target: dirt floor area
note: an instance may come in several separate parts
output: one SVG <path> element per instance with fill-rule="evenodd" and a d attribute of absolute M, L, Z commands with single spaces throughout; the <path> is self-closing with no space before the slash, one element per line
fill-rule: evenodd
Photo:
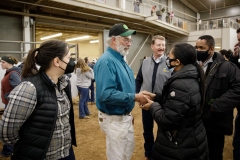
<path fill-rule="evenodd" d="M 74 98 L 75 106 L 74 104 L 75 114 L 75 123 L 77 138 L 77 142 L 78 146 L 74 147 L 75 157 L 76 155 L 76 160 L 106 160 L 105 148 L 106 148 L 105 140 L 105 136 L 101 131 L 98 124 L 97 113 L 97 109 L 95 105 L 90 105 L 89 103 L 89 109 L 91 113 L 91 118 L 89 119 L 78 119 L 78 98 Z M 137 103 L 132 113 L 135 119 L 134 130 L 135 128 L 135 139 L 136 143 L 135 150 L 132 157 L 132 160 L 144 160 L 144 152 L 143 143 L 144 143 L 142 134 L 143 132 L 141 118 L 141 111 L 138 106 L 138 104 Z M 232 136 L 226 136 L 225 140 L 224 159 L 225 160 L 232 160 Z M 0 160 L 10 160 L 10 158 L 0 158 Z M 155 124 L 154 130 L 155 134 L 157 130 L 157 127 Z M 0 143 L 1 146 L 3 144 L 1 143 Z"/>

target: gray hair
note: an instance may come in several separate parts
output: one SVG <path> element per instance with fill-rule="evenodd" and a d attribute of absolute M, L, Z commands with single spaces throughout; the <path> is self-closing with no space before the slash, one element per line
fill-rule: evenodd
<path fill-rule="evenodd" d="M 106 42 L 107 47 L 111 45 L 112 41 L 111 41 L 113 37 L 117 38 L 122 36 L 110 36 L 112 37 L 107 37 Z"/>

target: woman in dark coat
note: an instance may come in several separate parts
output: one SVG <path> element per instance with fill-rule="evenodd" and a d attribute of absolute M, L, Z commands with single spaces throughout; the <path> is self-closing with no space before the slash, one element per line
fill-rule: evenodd
<path fill-rule="evenodd" d="M 202 107 L 204 103 L 204 74 L 201 66 L 196 61 L 196 52 L 194 47 L 186 43 L 176 45 L 171 50 L 166 61 L 168 68 L 174 68 L 173 74 L 165 84 L 162 94 L 158 93 L 155 94 L 143 91 L 147 98 L 148 103 L 140 107 L 147 110 L 149 109 L 158 126 L 158 132 L 154 147 L 154 151 L 152 156 L 152 160 L 204 160 L 208 159 L 208 150 L 206 132 L 201 120 L 201 116 L 203 108 Z M 154 103 L 151 99 L 155 101 Z"/>

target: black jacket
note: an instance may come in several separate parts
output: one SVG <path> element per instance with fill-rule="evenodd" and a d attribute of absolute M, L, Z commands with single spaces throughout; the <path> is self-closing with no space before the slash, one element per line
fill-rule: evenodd
<path fill-rule="evenodd" d="M 233 110 L 240 102 L 240 74 L 239 70 L 236 65 L 231 62 L 227 61 L 218 53 L 214 53 L 213 58 L 213 62 L 210 68 L 210 70 L 206 78 L 205 93 L 205 105 L 204 109 L 203 118 L 204 125 L 206 129 L 213 132 L 217 132 L 218 134 L 231 135 L 233 130 Z"/>
<path fill-rule="evenodd" d="M 234 55 L 230 55 L 229 60 L 230 61 L 236 65 L 238 66 L 239 69 L 240 67 L 240 63 L 238 63 L 239 56 L 235 57 L 232 56 Z"/>
<path fill-rule="evenodd" d="M 12 160 L 43 160 L 45 157 L 52 138 L 53 133 L 55 126 L 57 117 L 58 107 L 56 93 L 55 89 L 51 81 L 48 77 L 44 72 L 41 72 L 35 76 L 29 77 L 22 81 L 30 81 L 36 87 L 37 97 L 37 103 L 35 108 L 31 115 L 21 128 L 19 132 L 20 138 L 14 146 Z M 70 114 L 69 121 L 70 119 L 71 130 L 72 144 L 76 146 L 75 130 L 74 121 L 73 108 L 71 94 L 70 84 L 64 89 L 71 103 Z"/>
<path fill-rule="evenodd" d="M 150 111 L 153 117 L 158 125 L 158 131 L 157 136 L 154 147 L 154 151 L 152 155 L 152 160 L 204 160 L 208 158 L 208 152 L 206 132 L 201 119 L 202 110 L 200 105 L 201 101 L 201 97 L 199 83 L 198 79 L 199 75 L 196 67 L 190 64 L 185 66 L 171 77 L 168 80 L 165 84 L 162 94 L 162 97 L 158 95 L 154 101 L 158 100 L 158 102 L 154 102 L 150 107 Z"/>

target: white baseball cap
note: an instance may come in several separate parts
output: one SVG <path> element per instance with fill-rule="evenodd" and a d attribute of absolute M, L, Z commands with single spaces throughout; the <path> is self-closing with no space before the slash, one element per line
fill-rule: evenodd
<path fill-rule="evenodd" d="M 95 59 L 93 59 L 92 62 L 95 63 L 98 61 Z"/>

